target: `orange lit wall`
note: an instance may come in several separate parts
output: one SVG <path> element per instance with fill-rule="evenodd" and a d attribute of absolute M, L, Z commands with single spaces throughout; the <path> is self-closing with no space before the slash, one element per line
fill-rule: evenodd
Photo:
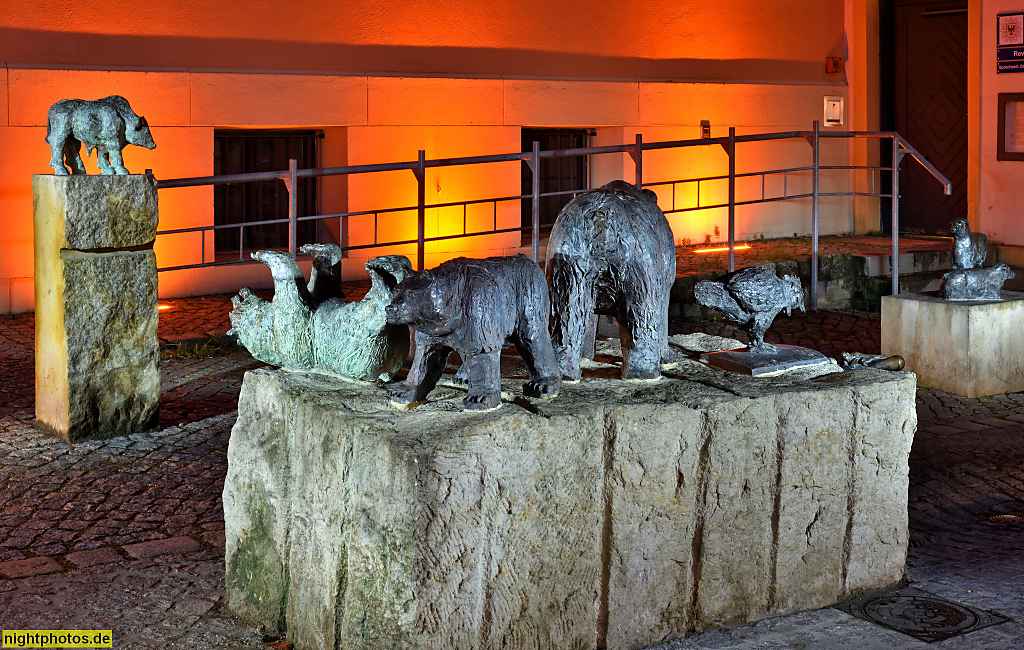
<path fill-rule="evenodd" d="M 823 95 L 853 97 L 844 75 L 825 73 L 826 55 L 861 61 L 849 32 L 865 0 L 706 3 L 693 0 L 620 2 L 414 2 L 393 0 L 359 4 L 316 1 L 290 4 L 232 1 L 171 3 L 81 0 L 73 3 L 47 1 L 0 4 L 0 170 L 0 313 L 32 309 L 31 173 L 51 173 L 45 135 L 46 109 L 58 99 L 123 94 L 151 125 L 158 149 L 126 148 L 126 163 L 134 173 L 151 167 L 158 178 L 211 175 L 214 128 L 322 128 L 325 166 L 413 160 L 420 148 L 431 158 L 518 151 L 522 127 L 589 127 L 597 130 L 596 144 L 631 142 L 639 131 L 646 141 L 698 137 L 700 119 L 710 119 L 715 137 L 735 125 L 740 133 L 809 128 L 821 116 Z M 325 213 L 414 205 L 416 184 L 410 171 L 324 181 L 322 199 Z M 521 162 L 428 172 L 427 203 L 519 195 Z M 261 265 L 161 273 L 161 296 L 189 295 L 269 285 L 269 274 Z M 738 212 L 739 236 L 778 236 L 809 232 L 808 206 L 795 203 Z M 208 188 L 161 190 L 161 230 L 213 224 L 212 191 Z M 725 156 L 711 149 L 683 154 L 647 154 L 644 181 L 664 180 L 692 173 L 723 173 Z M 519 234 L 429 244 L 426 266 L 457 255 L 509 254 L 519 248 Z M 739 169 L 807 163 L 810 150 L 804 142 L 740 150 Z M 203 251 L 197 234 L 157 240 L 159 265 L 198 262 Z M 699 239 L 716 224 L 724 234 L 723 216 L 713 211 L 671 219 L 677 238 Z M 496 213 L 499 227 L 519 224 L 518 203 L 472 209 L 466 216 L 470 230 L 490 223 Z M 593 160 L 593 182 L 635 177 L 631 158 L 618 154 Z M 322 237 L 356 245 L 373 238 L 367 221 L 354 221 L 343 228 L 336 222 L 323 228 Z M 427 236 L 462 229 L 462 210 L 428 210 Z M 855 227 L 849 206 L 837 203 L 822 215 L 822 232 L 846 232 Z M 415 235 L 414 217 L 391 220 L 378 238 Z M 366 253 L 355 252 L 343 266 L 347 277 L 360 277 Z M 693 200 L 680 188 L 676 201 Z"/>

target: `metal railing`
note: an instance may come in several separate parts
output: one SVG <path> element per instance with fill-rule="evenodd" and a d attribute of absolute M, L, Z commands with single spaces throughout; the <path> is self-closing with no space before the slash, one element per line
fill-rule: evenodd
<path fill-rule="evenodd" d="M 672 206 L 662 210 L 667 214 L 722 208 L 728 209 L 728 270 L 735 271 L 736 207 L 741 206 L 811 198 L 811 274 L 810 301 L 812 310 L 817 306 L 819 204 L 822 197 L 870 197 L 891 199 L 892 242 L 892 294 L 898 295 L 899 187 L 899 166 L 905 156 L 910 155 L 942 184 L 946 195 L 952 194 L 951 183 L 896 132 L 845 132 L 821 131 L 816 120 L 811 130 L 743 135 L 737 135 L 735 127 L 730 128 L 728 137 L 706 138 L 645 143 L 639 133 L 632 144 L 540 151 L 538 142 L 527 152 L 428 160 L 421 149 L 416 161 L 297 170 L 297 160 L 291 159 L 289 170 L 215 176 L 158 180 L 157 187 L 162 189 L 282 179 L 289 193 L 289 218 L 158 231 L 159 236 L 201 232 L 201 259 L 199 263 L 160 268 L 159 271 L 171 271 L 251 261 L 244 257 L 244 228 L 288 222 L 289 226 L 289 254 L 297 256 L 297 225 L 299 221 L 374 217 L 374 243 L 342 246 L 343 251 L 417 244 L 417 270 L 423 270 L 426 243 L 431 242 L 531 230 L 531 257 L 539 262 L 540 197 L 574 194 L 584 190 L 541 193 L 539 181 L 540 159 L 627 153 L 635 163 L 635 184 L 639 187 L 673 186 Z M 298 178 L 366 174 L 410 170 L 417 181 L 417 205 L 411 206 L 298 217 L 294 188 Z M 531 170 L 533 181 L 531 194 L 431 204 L 426 204 L 426 169 L 507 162 L 524 161 Z M 643 153 L 649 151 L 707 146 L 722 147 L 728 157 L 728 174 L 643 183 Z M 806 139 L 811 149 L 810 165 L 736 173 L 737 144 L 779 140 Z M 823 139 L 874 139 L 891 141 L 892 166 L 821 165 L 821 143 Z M 891 171 L 891 188 L 889 192 L 822 192 L 819 187 L 821 170 L 861 170 L 873 174 Z M 377 237 L 380 216 L 414 211 L 417 219 L 417 238 L 382 242 Z M 240 230 L 239 259 L 206 261 L 206 232 L 235 228 Z M 463 225 L 461 234 L 426 237 L 426 210 L 463 207 Z M 532 224 L 527 227 L 498 227 L 498 203 L 532 200 Z M 488 203 L 493 207 L 492 229 L 467 233 L 467 206 Z M 728 181 L 728 202 L 700 204 L 701 183 Z M 761 176 L 761 198 L 737 201 L 736 180 Z M 697 189 L 696 206 L 675 207 L 675 185 L 695 182 Z M 811 173 L 811 192 L 788 193 L 788 180 L 792 174 Z M 784 176 L 782 195 L 770 196 L 765 193 L 765 178 L 776 175 Z"/>

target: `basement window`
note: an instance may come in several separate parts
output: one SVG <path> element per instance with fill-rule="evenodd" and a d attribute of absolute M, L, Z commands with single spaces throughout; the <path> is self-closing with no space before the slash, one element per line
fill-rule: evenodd
<path fill-rule="evenodd" d="M 295 158 L 299 169 L 318 167 L 322 131 L 314 130 L 214 130 L 214 175 L 288 170 L 290 158 Z M 288 219 L 289 195 L 283 180 L 214 185 L 214 221 L 216 225 L 249 223 L 267 220 Z M 289 223 L 282 223 L 215 230 L 214 243 L 216 253 L 225 257 L 251 251 L 272 249 L 287 250 L 289 243 Z M 296 185 L 298 217 L 317 215 L 319 204 L 319 186 L 317 178 L 298 178 Z M 316 221 L 304 221 L 297 224 L 298 245 L 314 242 L 316 237 Z"/>
<path fill-rule="evenodd" d="M 542 196 L 540 200 L 540 232 L 542 237 L 546 237 L 562 208 L 573 199 L 574 193 L 589 189 L 590 161 L 588 156 L 540 159 L 539 172 L 541 194 L 553 192 L 567 192 L 554 196 Z M 534 140 L 539 143 L 541 151 L 581 148 L 589 147 L 596 130 L 587 128 L 523 128 L 522 133 L 522 151 L 532 152 Z M 532 199 L 524 199 L 522 203 L 522 240 L 524 244 L 531 241 L 532 217 Z M 532 172 L 524 163 L 522 178 L 522 195 L 532 195 Z"/>

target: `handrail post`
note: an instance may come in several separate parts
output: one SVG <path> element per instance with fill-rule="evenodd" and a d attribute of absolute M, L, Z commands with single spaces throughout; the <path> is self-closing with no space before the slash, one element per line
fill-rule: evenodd
<path fill-rule="evenodd" d="M 642 133 L 635 133 L 635 157 L 634 155 L 635 168 L 636 186 L 638 190 L 642 188 L 643 177 L 642 172 Z"/>
<path fill-rule="evenodd" d="M 891 293 L 894 297 L 899 294 L 899 204 L 899 166 L 904 153 L 900 152 L 898 137 L 894 134 L 892 138 L 892 178 L 891 219 L 892 241 L 891 276 Z"/>
<path fill-rule="evenodd" d="M 424 269 L 425 245 L 425 150 L 419 150 L 418 155 L 418 163 L 415 172 L 418 184 L 417 194 L 417 271 L 421 273 Z"/>
<path fill-rule="evenodd" d="M 735 219 L 736 195 L 736 163 L 735 159 L 736 137 L 735 127 L 730 127 L 729 132 L 729 169 L 728 190 L 729 196 L 728 219 L 728 271 L 731 272 L 735 271 Z"/>
<path fill-rule="evenodd" d="M 288 182 L 289 204 L 289 254 L 294 260 L 297 256 L 297 159 L 293 158 L 289 160 L 289 177 Z"/>
<path fill-rule="evenodd" d="M 540 217 L 540 178 L 539 161 L 540 145 L 539 141 L 532 142 L 532 158 L 529 165 L 532 173 L 532 216 L 531 255 L 534 262 L 539 264 L 539 239 Z"/>
<path fill-rule="evenodd" d="M 813 120 L 813 129 L 812 153 L 813 161 L 813 178 L 812 183 L 813 191 L 811 259 L 810 280 L 810 311 L 816 311 L 817 307 L 818 275 L 819 237 L 819 205 L 820 183 L 820 126 L 818 120 Z"/>

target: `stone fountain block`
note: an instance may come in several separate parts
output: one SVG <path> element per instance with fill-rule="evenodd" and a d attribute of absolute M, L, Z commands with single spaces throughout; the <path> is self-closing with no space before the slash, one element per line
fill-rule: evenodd
<path fill-rule="evenodd" d="M 717 371 L 689 359 L 658 382 L 634 383 L 617 380 L 618 368 L 588 373 L 549 402 L 520 397 L 521 378 L 503 384 L 509 402 L 493 413 L 462 413 L 461 390 L 436 388 L 430 402 L 405 413 L 391 409 L 382 388 L 309 374 L 260 369 L 246 373 L 230 443 L 223 499 L 226 525 L 226 585 L 230 608 L 247 622 L 286 632 L 297 648 L 632 648 L 710 628 L 830 605 L 857 592 L 884 588 L 903 579 L 907 544 L 908 457 L 916 424 L 914 374 L 861 369 L 807 379 L 755 378 Z"/>
<path fill-rule="evenodd" d="M 33 177 L 35 242 L 36 363 L 36 422 L 40 427 L 69 442 L 87 438 L 107 438 L 152 429 L 156 422 L 160 396 L 156 259 L 152 247 L 157 221 L 157 201 L 155 181 L 151 176 L 39 175 Z"/>
<path fill-rule="evenodd" d="M 1024 391 L 1024 339 L 1021 335 L 1021 324 L 1024 320 L 1024 293 L 1002 291 L 1003 300 L 965 301 L 950 301 L 928 294 L 905 294 L 883 297 L 881 350 L 884 355 L 900 355 L 905 358 L 907 369 L 916 373 L 920 385 L 972 398 Z"/>

